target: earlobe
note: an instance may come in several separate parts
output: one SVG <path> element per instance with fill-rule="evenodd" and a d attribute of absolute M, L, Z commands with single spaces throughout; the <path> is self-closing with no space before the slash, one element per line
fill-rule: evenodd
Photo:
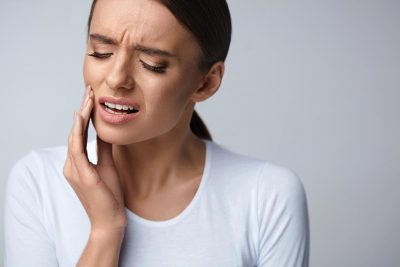
<path fill-rule="evenodd" d="M 200 85 L 193 94 L 192 99 L 195 102 L 200 102 L 205 100 L 210 97 L 217 92 L 219 88 L 222 81 L 222 78 L 224 74 L 224 62 L 220 61 L 213 64 L 213 65 L 205 76 Z"/>

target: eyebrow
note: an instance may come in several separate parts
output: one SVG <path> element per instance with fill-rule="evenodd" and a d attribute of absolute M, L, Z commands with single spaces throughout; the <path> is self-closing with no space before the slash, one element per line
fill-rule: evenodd
<path fill-rule="evenodd" d="M 136 44 L 132 47 L 136 50 L 144 53 L 150 55 L 155 55 L 167 57 L 176 57 L 175 55 L 167 51 L 156 48 L 144 46 L 142 45 Z M 116 45 L 119 43 L 114 39 L 101 34 L 95 33 L 89 35 L 91 39 L 95 40 L 101 43 L 111 45 Z"/>

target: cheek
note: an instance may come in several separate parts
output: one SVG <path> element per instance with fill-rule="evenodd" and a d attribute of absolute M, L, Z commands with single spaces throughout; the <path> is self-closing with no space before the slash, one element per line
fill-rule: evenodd
<path fill-rule="evenodd" d="M 94 62 L 86 57 L 84 61 L 83 68 L 83 76 L 85 83 L 86 84 L 90 84 L 94 87 L 98 87 L 98 86 L 102 79 L 104 71 L 104 69 Z"/>
<path fill-rule="evenodd" d="M 93 80 L 93 73 L 92 69 L 90 65 L 91 65 L 86 58 L 85 58 L 83 66 L 83 77 L 86 85 L 87 84 L 91 84 Z"/>
<path fill-rule="evenodd" d="M 147 111 L 151 113 L 156 113 L 163 116 L 171 116 L 175 117 L 181 113 L 185 107 L 191 95 L 190 90 L 182 77 L 187 77 L 181 74 L 159 77 L 152 75 L 154 77 L 148 77 L 138 80 L 137 81 L 142 90 Z"/>

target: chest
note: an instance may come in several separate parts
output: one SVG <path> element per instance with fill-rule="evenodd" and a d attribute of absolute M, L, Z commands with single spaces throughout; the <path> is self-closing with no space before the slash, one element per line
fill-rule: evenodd
<path fill-rule="evenodd" d="M 163 229 L 148 228 L 139 226 L 136 228 L 132 225 L 128 230 L 125 235 L 121 250 L 119 266 L 172 266 L 177 267 L 181 266 L 202 267 L 207 266 L 212 267 L 253 266 L 254 258 L 250 250 L 245 241 L 241 239 L 240 235 L 236 235 L 229 227 L 223 227 L 220 225 L 212 225 L 201 220 L 195 221 L 189 219 L 181 224 Z"/>

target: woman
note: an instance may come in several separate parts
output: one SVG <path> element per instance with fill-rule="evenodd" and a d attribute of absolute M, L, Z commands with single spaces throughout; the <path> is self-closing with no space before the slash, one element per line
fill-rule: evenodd
<path fill-rule="evenodd" d="M 11 171 L 7 187 L 5 221 L 6 239 L 5 266 L 220 266 L 308 266 L 309 248 L 308 216 L 305 192 L 298 176 L 288 168 L 232 152 L 212 141 L 207 129 L 194 110 L 195 103 L 206 100 L 218 90 L 224 73 L 224 63 L 229 47 L 231 35 L 230 16 L 226 0 L 166 1 L 132 0 L 101 0 L 93 2 L 88 25 L 87 55 L 84 61 L 84 78 L 86 89 L 81 109 L 74 114 L 74 123 L 68 139 L 68 146 L 41 149 L 33 151 L 18 161 Z M 97 139 L 87 143 L 87 129 L 90 119 L 97 133 Z"/>

